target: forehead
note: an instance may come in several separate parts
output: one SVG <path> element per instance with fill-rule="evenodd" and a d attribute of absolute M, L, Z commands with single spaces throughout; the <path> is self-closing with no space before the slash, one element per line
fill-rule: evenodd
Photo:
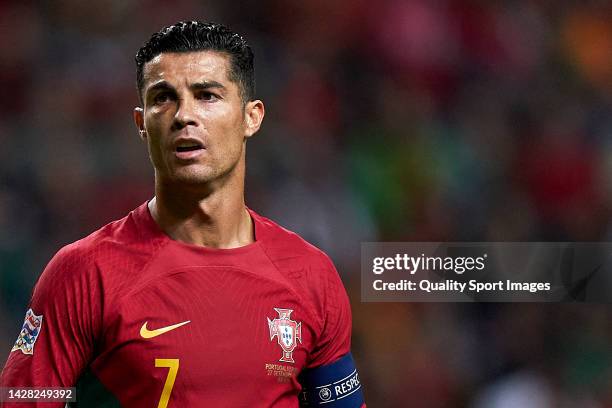
<path fill-rule="evenodd" d="M 148 86 L 161 81 L 165 81 L 177 85 L 181 82 L 192 83 L 190 82 L 213 81 L 217 81 L 227 86 L 229 82 L 230 57 L 225 53 L 214 51 L 198 51 L 196 52 L 172 53 L 163 53 L 155 57 L 150 61 L 145 64 L 143 71 L 144 84 L 145 90 Z"/>

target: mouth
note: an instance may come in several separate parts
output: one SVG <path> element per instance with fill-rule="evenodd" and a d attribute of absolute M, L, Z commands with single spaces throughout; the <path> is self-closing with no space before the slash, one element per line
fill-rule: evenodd
<path fill-rule="evenodd" d="M 194 144 L 195 145 L 183 146 L 177 146 L 176 148 L 176 152 L 186 152 L 198 150 L 202 149 L 204 148 L 200 145 Z"/>
<path fill-rule="evenodd" d="M 178 159 L 183 160 L 190 160 L 194 159 L 204 152 L 205 148 L 203 144 L 198 140 L 194 139 L 184 139 L 182 140 L 178 140 L 175 144 L 175 154 Z"/>

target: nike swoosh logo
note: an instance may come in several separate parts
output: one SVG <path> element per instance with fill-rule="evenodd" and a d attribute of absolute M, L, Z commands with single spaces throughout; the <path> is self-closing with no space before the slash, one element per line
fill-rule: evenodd
<path fill-rule="evenodd" d="M 173 325 L 168 326 L 153 330 L 149 330 L 147 327 L 148 321 L 144 323 L 140 330 L 140 336 L 146 339 L 153 338 L 166 333 L 177 328 L 190 323 L 190 320 Z"/>

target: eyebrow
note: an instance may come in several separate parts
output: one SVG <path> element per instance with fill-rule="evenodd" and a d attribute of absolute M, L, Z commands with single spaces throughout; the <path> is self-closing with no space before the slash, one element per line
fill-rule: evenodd
<path fill-rule="evenodd" d="M 191 85 L 190 88 L 193 89 L 197 90 L 213 88 L 225 89 L 226 87 L 222 84 L 220 82 L 214 81 L 201 81 L 203 82 L 198 82 Z"/>
<path fill-rule="evenodd" d="M 217 81 L 203 81 L 194 83 L 190 85 L 190 90 L 201 90 L 213 88 L 218 88 L 224 90 L 227 88 L 224 85 Z M 146 92 L 147 94 L 153 91 L 162 90 L 174 90 L 175 88 L 165 81 L 161 81 L 147 88 Z"/>
<path fill-rule="evenodd" d="M 161 90 L 171 90 L 175 89 L 171 86 L 165 81 L 161 81 L 149 87 L 145 90 L 145 94 L 148 94 L 154 91 Z"/>

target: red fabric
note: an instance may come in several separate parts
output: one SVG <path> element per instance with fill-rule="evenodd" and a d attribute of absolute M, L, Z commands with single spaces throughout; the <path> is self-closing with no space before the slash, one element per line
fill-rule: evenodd
<path fill-rule="evenodd" d="M 327 256 L 295 234 L 252 212 L 257 242 L 237 249 L 210 249 L 170 240 L 155 224 L 145 203 L 127 216 L 62 249 L 47 266 L 35 288 L 31 306 L 35 314 L 43 314 L 43 325 L 32 356 L 19 351 L 11 352 L 0 382 L 3 386 L 73 386 L 88 367 L 125 407 L 157 407 L 169 369 L 155 367 L 155 359 L 179 359 L 180 364 L 168 406 L 257 406 L 298 407 L 297 396 L 301 388 L 295 377 L 302 369 L 330 363 L 350 351 L 351 316 L 348 299 L 335 268 Z M 276 337 L 271 341 L 268 321 L 281 317 L 275 308 L 292 310 L 289 318 L 301 324 L 301 340 L 291 354 L 295 363 L 278 361 L 284 355 Z M 141 338 L 140 331 L 145 321 L 150 330 L 177 324 L 188 320 L 187 324 L 153 338 Z"/>

